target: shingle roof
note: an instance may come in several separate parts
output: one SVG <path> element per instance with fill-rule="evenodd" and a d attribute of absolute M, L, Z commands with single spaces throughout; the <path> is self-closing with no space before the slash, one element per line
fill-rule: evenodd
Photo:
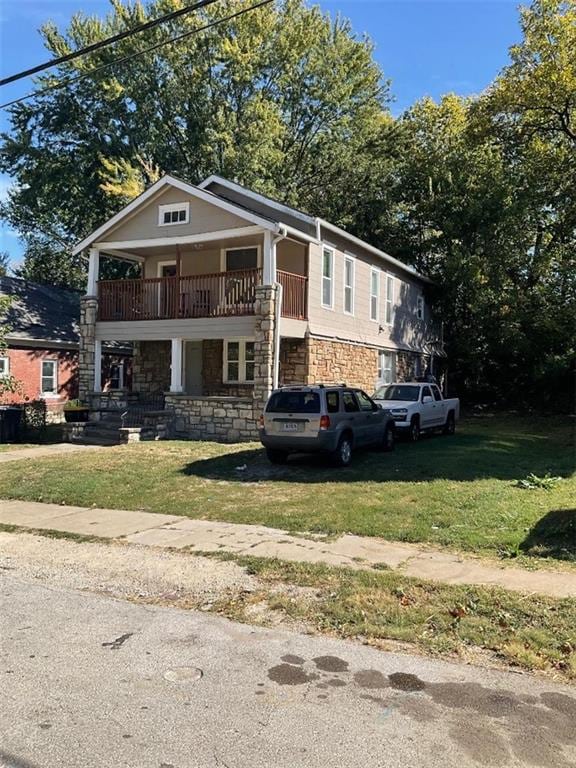
<path fill-rule="evenodd" d="M 0 295 L 13 296 L 13 302 L 6 316 L 1 322 L 8 326 L 8 339 L 12 341 L 20 340 L 41 340 L 46 342 L 59 343 L 78 344 L 79 334 L 80 292 L 68 290 L 53 286 L 40 285 L 26 280 L 2 276 L 0 280 Z"/>

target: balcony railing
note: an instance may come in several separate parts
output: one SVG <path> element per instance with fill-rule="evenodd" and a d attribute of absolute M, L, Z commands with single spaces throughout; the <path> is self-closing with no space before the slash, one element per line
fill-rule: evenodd
<path fill-rule="evenodd" d="M 98 320 L 103 321 L 120 321 L 205 318 L 254 315 L 255 292 L 258 285 L 262 284 L 262 269 L 251 269 L 202 275 L 124 280 L 103 280 L 98 282 Z M 279 271 L 278 280 L 283 284 L 283 316 L 301 319 L 306 318 L 306 294 L 307 278 Z"/>
<path fill-rule="evenodd" d="M 307 277 L 279 270 L 277 270 L 277 280 L 282 286 L 282 316 L 284 317 L 302 320 L 306 319 L 307 315 Z"/>

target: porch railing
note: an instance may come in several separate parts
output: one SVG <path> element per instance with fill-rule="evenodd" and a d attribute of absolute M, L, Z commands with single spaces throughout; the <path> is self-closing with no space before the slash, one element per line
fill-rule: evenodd
<path fill-rule="evenodd" d="M 307 316 L 307 277 L 279 270 L 277 270 L 277 280 L 282 286 L 282 317 L 304 320 Z"/>
<path fill-rule="evenodd" d="M 262 268 L 200 275 L 121 280 L 103 280 L 98 282 L 98 321 L 121 321 L 202 318 L 253 315 L 256 287 L 262 283 Z M 307 315 L 307 278 L 287 272 L 277 270 L 277 278 L 283 287 L 282 316 L 304 320 Z"/>
<path fill-rule="evenodd" d="M 98 287 L 99 303 L 98 319 L 102 321 L 218 317 L 249 315 L 254 314 L 255 289 L 262 281 L 262 269 L 252 269 L 191 276 L 99 281 Z"/>

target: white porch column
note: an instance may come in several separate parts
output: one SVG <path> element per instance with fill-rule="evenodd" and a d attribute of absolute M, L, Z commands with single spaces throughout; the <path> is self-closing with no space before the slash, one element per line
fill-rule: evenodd
<path fill-rule="evenodd" d="M 94 343 L 94 381 L 93 392 L 101 392 L 102 370 L 102 340 L 96 339 Z"/>
<path fill-rule="evenodd" d="M 272 232 L 267 229 L 264 233 L 263 256 L 263 285 L 272 285 L 276 280 L 276 242 Z"/>
<path fill-rule="evenodd" d="M 183 378 L 182 374 L 183 362 L 183 339 L 179 338 L 173 338 L 171 341 L 171 374 L 170 393 L 179 393 L 183 392 Z"/>
<path fill-rule="evenodd" d="M 89 269 L 88 273 L 87 296 L 97 296 L 97 283 L 99 275 L 99 250 L 96 248 L 91 248 L 89 252 Z"/>

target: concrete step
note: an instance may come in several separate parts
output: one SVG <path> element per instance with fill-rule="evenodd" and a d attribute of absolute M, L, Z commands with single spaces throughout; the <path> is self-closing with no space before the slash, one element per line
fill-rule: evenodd
<path fill-rule="evenodd" d="M 113 446 L 122 444 L 119 438 L 108 438 L 101 436 L 95 436 L 91 435 L 89 436 L 80 436 L 69 439 L 72 444 L 84 445 L 107 446 Z"/>

